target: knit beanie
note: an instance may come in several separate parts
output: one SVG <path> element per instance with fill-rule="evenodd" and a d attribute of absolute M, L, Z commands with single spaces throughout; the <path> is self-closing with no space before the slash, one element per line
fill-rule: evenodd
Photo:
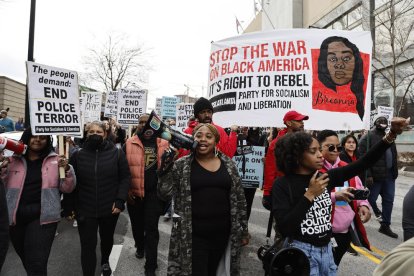
<path fill-rule="evenodd" d="M 211 109 L 209 110 L 213 111 L 213 107 L 209 100 L 203 97 L 201 97 L 195 102 L 194 107 L 194 116 L 197 116 L 202 110 L 207 109 Z"/>

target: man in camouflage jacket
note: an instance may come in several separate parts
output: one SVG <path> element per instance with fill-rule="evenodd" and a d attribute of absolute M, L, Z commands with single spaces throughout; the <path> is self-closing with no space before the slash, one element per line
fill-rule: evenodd
<path fill-rule="evenodd" d="M 191 167 L 194 157 L 193 153 L 180 159 L 174 163 L 172 169 L 165 174 L 159 177 L 158 190 L 158 196 L 164 200 L 170 200 L 173 196 L 174 206 L 174 212 L 180 217 L 173 217 L 173 224 L 170 241 L 168 267 L 167 275 L 192 275 L 192 232 L 191 187 L 190 181 Z M 236 167 L 233 161 L 228 157 L 223 154 L 219 153 L 219 157 L 224 164 L 232 180 L 230 192 L 231 231 L 229 239 L 230 243 L 230 276 L 240 275 L 240 262 L 241 240 L 248 235 L 246 212 L 246 202 L 240 178 Z"/>

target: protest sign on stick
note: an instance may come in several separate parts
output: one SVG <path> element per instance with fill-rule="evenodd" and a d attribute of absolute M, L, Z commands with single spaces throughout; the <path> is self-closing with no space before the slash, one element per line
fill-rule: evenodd
<path fill-rule="evenodd" d="M 118 110 L 117 115 L 118 123 L 124 125 L 138 125 L 138 119 L 140 115 L 146 112 L 147 100 L 147 93 L 148 91 L 144 89 L 140 90 L 120 89 L 118 93 Z"/>
<path fill-rule="evenodd" d="M 82 127 L 80 117 L 80 112 L 78 96 L 78 79 L 77 72 L 36 63 L 32 62 L 26 62 L 27 68 L 29 99 L 30 121 L 33 135 L 54 135 L 65 134 L 80 135 L 82 131 Z"/>
<path fill-rule="evenodd" d="M 290 29 L 245 34 L 212 43 L 209 68 L 208 96 L 214 108 L 214 122 L 222 126 L 229 126 L 235 123 L 245 126 L 274 127 L 283 127 L 283 115 L 290 110 L 295 110 L 310 117 L 304 128 L 317 130 L 324 129 L 331 129 L 335 130 L 368 128 L 370 109 L 371 56 L 372 44 L 370 32 L 305 29 Z"/>
<path fill-rule="evenodd" d="M 84 100 L 82 103 L 83 115 L 84 123 L 87 123 L 100 120 L 101 110 L 102 97 L 102 93 L 100 92 L 82 92 L 82 96 Z"/>
<path fill-rule="evenodd" d="M 162 117 L 163 119 L 170 118 L 175 118 L 176 116 L 176 106 L 179 102 L 179 99 L 176 97 L 169 97 L 163 96 L 162 99 L 162 106 L 161 111 Z"/>
<path fill-rule="evenodd" d="M 194 103 L 180 103 L 176 105 L 176 130 L 183 132 L 187 127 L 188 120 L 189 120 L 192 115 L 193 117 L 194 110 L 193 112 L 194 107 Z"/>
<path fill-rule="evenodd" d="M 106 101 L 105 106 L 104 117 L 108 117 L 111 118 L 116 117 L 117 113 L 118 99 L 118 91 L 108 91 L 106 95 Z"/>
<path fill-rule="evenodd" d="M 265 155 L 265 147 L 255 146 L 246 146 L 242 147 L 238 146 L 236 155 L 232 158 L 236 165 L 238 169 L 239 174 L 242 180 L 242 186 L 245 188 L 261 188 L 263 184 L 263 169 L 264 165 L 263 163 L 263 159 Z"/>

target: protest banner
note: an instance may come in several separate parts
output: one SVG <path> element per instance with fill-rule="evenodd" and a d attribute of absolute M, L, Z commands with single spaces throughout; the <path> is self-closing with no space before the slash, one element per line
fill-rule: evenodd
<path fill-rule="evenodd" d="M 377 117 L 380 116 L 382 116 L 386 118 L 388 122 L 388 126 L 387 131 L 391 126 L 391 120 L 394 116 L 394 108 L 392 107 L 382 106 L 378 106 L 377 109 Z"/>
<path fill-rule="evenodd" d="M 162 117 L 163 119 L 170 118 L 175 118 L 176 116 L 176 106 L 179 102 L 179 99 L 176 97 L 169 97 L 163 96 L 162 99 L 162 104 L 161 111 Z"/>
<path fill-rule="evenodd" d="M 124 89 L 120 89 L 118 93 L 119 93 L 118 98 L 118 110 L 117 119 L 119 124 L 126 125 L 138 125 L 138 119 L 140 115 L 146 112 L 147 100 L 147 90 L 144 89 L 140 90 Z"/>
<path fill-rule="evenodd" d="M 264 166 L 263 159 L 265 155 L 265 147 L 255 146 L 250 146 L 246 147 L 244 146 L 242 147 L 238 147 L 238 151 L 232 159 L 236 164 L 239 174 L 242 180 L 242 186 L 245 188 L 262 188 L 263 182 L 263 172 Z"/>
<path fill-rule="evenodd" d="M 29 99 L 30 123 L 33 135 L 80 135 L 82 132 L 82 126 L 80 118 L 80 111 L 78 95 L 78 79 L 77 72 L 55 67 L 54 67 L 27 61 L 27 68 Z"/>
<path fill-rule="evenodd" d="M 162 98 L 156 98 L 155 111 L 155 112 L 158 116 L 162 117 Z"/>
<path fill-rule="evenodd" d="M 360 129 L 369 127 L 370 104 L 371 59 L 372 42 L 370 32 L 304 29 L 292 29 L 290 30 L 278 30 L 245 34 L 212 43 L 209 68 L 208 96 L 214 108 L 214 122 L 224 127 L 234 124 L 246 126 L 271 127 L 283 127 L 283 115 L 290 110 L 295 110 L 310 117 L 304 128 L 317 130 L 326 129 L 340 130 L 344 128 Z"/>
<path fill-rule="evenodd" d="M 118 99 L 118 91 L 109 91 L 106 96 L 106 101 L 105 106 L 104 117 L 108 117 L 111 118 L 116 117 L 117 113 Z"/>
<path fill-rule="evenodd" d="M 100 92 L 82 92 L 80 97 L 83 97 L 82 105 L 83 117 L 84 123 L 87 123 L 100 120 L 101 110 L 102 97 L 102 93 Z"/>
<path fill-rule="evenodd" d="M 194 107 L 194 103 L 178 103 L 176 107 L 176 129 L 179 131 L 183 132 L 187 128 L 187 124 L 190 117 L 194 115 L 194 110 L 193 112 Z"/>

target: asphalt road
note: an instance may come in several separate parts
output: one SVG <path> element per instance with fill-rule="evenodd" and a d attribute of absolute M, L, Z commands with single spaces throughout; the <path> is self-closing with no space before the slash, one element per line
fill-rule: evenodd
<path fill-rule="evenodd" d="M 373 253 L 358 249 L 363 253 L 358 256 L 345 255 L 340 265 L 338 273 L 339 276 L 360 275 L 371 275 L 383 255 L 402 242 L 402 230 L 401 226 L 402 202 L 404 195 L 414 183 L 414 178 L 400 176 L 397 180 L 397 186 L 392 221 L 392 229 L 399 235 L 399 239 L 393 239 L 378 233 L 379 223 L 373 218 L 366 225 L 369 239 L 374 249 Z M 78 232 L 68 221 L 62 221 L 59 225 L 58 230 L 59 234 L 56 236 L 50 256 L 48 269 L 51 276 L 63 276 L 82 275 L 80 263 L 80 248 Z M 144 275 L 144 260 L 137 260 L 134 255 L 135 251 L 128 214 L 122 213 L 118 222 L 115 235 L 115 245 L 110 260 L 115 275 Z M 265 243 L 266 227 L 269 213 L 261 205 L 262 192 L 258 190 L 255 198 L 249 225 L 249 230 L 252 237 L 249 245 L 243 248 L 242 255 L 242 275 L 264 275 L 261 262 L 257 257 L 256 253 L 259 246 Z M 157 275 L 166 275 L 168 249 L 170 228 L 170 222 L 165 222 L 161 216 L 159 225 L 160 233 L 159 258 Z M 22 264 L 11 245 L 0 276 L 15 276 L 25 275 Z M 100 270 L 98 266 L 96 275 L 100 275 Z M 97 252 L 99 265 L 99 245 Z"/>

